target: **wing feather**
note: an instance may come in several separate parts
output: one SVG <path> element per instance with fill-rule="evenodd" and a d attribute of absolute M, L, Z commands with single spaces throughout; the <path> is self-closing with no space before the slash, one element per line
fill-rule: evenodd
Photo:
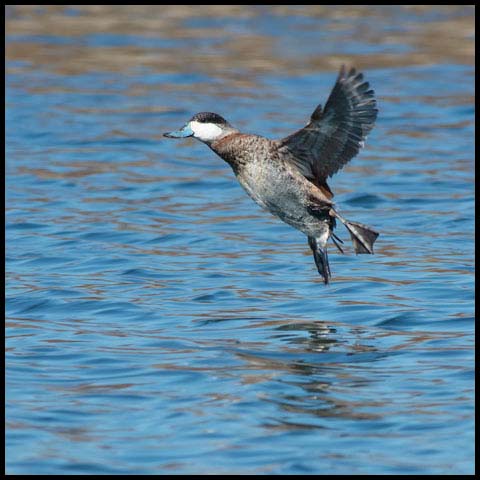
<path fill-rule="evenodd" d="M 333 175 L 355 156 L 364 145 L 367 135 L 373 127 L 378 113 L 374 92 L 363 78 L 363 74 L 357 73 L 353 67 L 348 73 L 342 65 L 334 87 L 323 109 L 319 104 L 311 116 L 310 122 L 302 129 L 278 141 L 279 150 L 283 156 L 297 167 L 305 177 L 317 184 L 324 184 L 329 176 Z"/>

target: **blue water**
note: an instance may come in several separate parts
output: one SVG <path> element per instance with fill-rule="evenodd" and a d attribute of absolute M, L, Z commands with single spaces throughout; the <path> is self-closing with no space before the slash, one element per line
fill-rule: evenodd
<path fill-rule="evenodd" d="M 335 16 L 289 15 L 252 7 L 253 17 L 193 15 L 184 19 L 178 39 L 161 32 L 144 36 L 141 31 L 68 33 L 36 31 L 52 14 L 34 10 L 32 31 L 25 32 L 23 14 L 13 11 L 7 19 L 6 106 L 6 472 L 12 474 L 316 474 L 446 474 L 474 472 L 474 67 L 463 58 L 434 55 L 426 62 L 408 60 L 421 47 L 404 36 L 421 33 L 424 23 L 463 19 L 464 9 L 425 13 L 399 10 L 406 23 L 379 22 L 375 15 L 338 20 Z M 325 286 L 317 272 L 304 236 L 256 206 L 237 183 L 229 166 L 198 141 L 171 141 L 160 134 L 178 128 L 197 111 L 214 110 L 243 130 L 279 139 L 303 125 L 319 101 L 324 103 L 336 77 L 337 66 L 314 68 L 312 55 L 341 55 L 361 69 L 378 96 L 379 118 L 363 152 L 330 181 L 342 214 L 380 230 L 375 255 L 353 255 L 346 230 L 338 229 L 348 248 L 344 257 L 331 248 L 332 284 Z M 249 43 L 249 35 L 259 44 L 254 52 L 223 42 L 231 37 Z M 56 14 L 80 22 L 99 19 L 67 9 Z M 125 67 L 113 56 L 138 48 L 138 67 L 130 57 Z M 369 34 L 395 36 L 378 44 Z"/>

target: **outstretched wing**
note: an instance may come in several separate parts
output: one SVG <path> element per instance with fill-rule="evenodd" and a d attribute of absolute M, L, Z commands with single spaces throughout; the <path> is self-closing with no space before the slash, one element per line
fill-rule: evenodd
<path fill-rule="evenodd" d="M 367 135 L 373 127 L 377 116 L 376 102 L 374 96 L 374 91 L 369 89 L 369 83 L 363 81 L 363 75 L 352 68 L 348 73 L 342 65 L 335 85 L 328 99 L 323 112 L 320 104 L 314 111 L 308 124 L 302 129 L 277 142 L 283 157 L 295 164 L 306 178 L 318 185 L 326 184 L 326 179 L 334 174 L 356 155 L 363 146 Z"/>

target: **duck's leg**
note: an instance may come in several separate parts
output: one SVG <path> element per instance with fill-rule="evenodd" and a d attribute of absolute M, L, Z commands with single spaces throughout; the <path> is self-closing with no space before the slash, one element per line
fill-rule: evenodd
<path fill-rule="evenodd" d="M 312 250 L 314 259 L 319 273 L 323 278 L 325 284 L 329 284 L 329 278 L 331 277 L 331 273 L 328 260 L 328 256 L 326 246 L 326 241 L 321 237 L 317 238 L 308 236 L 308 241 L 309 245 Z"/>
<path fill-rule="evenodd" d="M 339 214 L 335 210 L 331 209 L 332 214 L 342 222 L 350 233 L 355 252 L 358 254 L 373 254 L 373 245 L 379 235 L 379 233 L 370 227 L 357 222 L 347 220 Z"/>

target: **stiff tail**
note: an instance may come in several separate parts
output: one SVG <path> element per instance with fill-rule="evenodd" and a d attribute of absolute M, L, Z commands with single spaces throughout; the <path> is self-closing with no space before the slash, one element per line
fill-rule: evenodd
<path fill-rule="evenodd" d="M 309 246 L 312 250 L 317 269 L 319 273 L 323 278 L 325 284 L 328 284 L 331 276 L 331 273 L 329 265 L 327 251 L 325 246 L 322 247 L 317 239 L 313 237 L 308 237 Z"/>
<path fill-rule="evenodd" d="M 357 222 L 349 221 L 340 216 L 336 211 L 334 214 L 346 227 L 350 234 L 355 251 L 358 254 L 373 254 L 373 245 L 379 234 L 379 233 L 367 226 Z"/>

